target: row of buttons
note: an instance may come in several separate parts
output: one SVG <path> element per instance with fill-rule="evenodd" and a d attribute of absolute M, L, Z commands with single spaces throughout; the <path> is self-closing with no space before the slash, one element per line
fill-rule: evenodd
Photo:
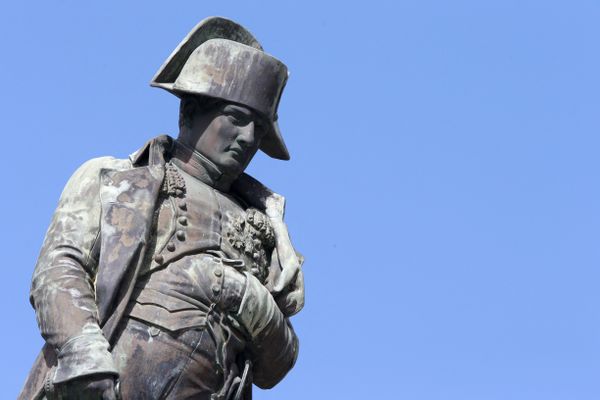
<path fill-rule="evenodd" d="M 177 219 L 178 224 L 182 227 L 188 226 L 188 218 L 184 215 L 180 215 Z M 186 237 L 185 233 L 183 229 L 178 229 L 175 234 L 176 238 L 180 241 L 185 241 Z M 187 202 L 183 199 L 179 199 L 177 203 L 178 206 L 181 211 L 187 211 Z M 217 296 L 221 293 L 221 285 L 214 283 L 211 288 L 214 295 Z M 213 273 L 217 278 L 221 278 L 223 275 L 223 271 L 220 266 L 214 268 Z M 175 242 L 171 241 L 167 244 L 166 248 L 170 253 L 176 250 Z M 158 264 L 162 264 L 164 261 L 164 257 L 162 254 L 158 254 L 153 258 Z M 215 260 L 218 264 L 220 262 Z"/>
<path fill-rule="evenodd" d="M 184 230 L 180 229 L 175 232 L 176 238 L 180 241 L 185 241 L 186 237 Z M 186 216 L 182 215 L 178 217 L 177 222 L 183 227 L 187 226 L 188 220 Z M 187 202 L 183 199 L 178 200 L 178 207 L 184 212 L 187 208 Z M 176 249 L 176 244 L 172 241 L 167 244 L 166 249 L 170 252 L 174 252 Z M 164 261 L 164 256 L 161 254 L 156 254 L 154 259 L 158 264 L 162 264 Z"/>

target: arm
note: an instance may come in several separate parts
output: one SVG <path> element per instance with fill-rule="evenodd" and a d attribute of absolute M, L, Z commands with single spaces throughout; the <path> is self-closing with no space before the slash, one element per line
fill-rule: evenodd
<path fill-rule="evenodd" d="M 248 274 L 243 298 L 235 317 L 250 335 L 251 339 L 250 348 L 252 354 L 254 381 L 260 388 L 269 388 L 278 383 L 293 366 L 298 354 L 298 340 L 287 316 L 296 314 L 304 306 L 304 286 L 301 268 L 302 258 L 297 255 L 292 246 L 287 229 L 283 220 L 285 201 L 283 197 L 275 193 L 247 174 L 242 174 L 234 183 L 236 192 L 249 204 L 260 210 L 264 210 L 274 230 L 276 241 L 276 250 L 272 256 L 279 259 L 271 269 L 271 278 L 270 291 L 253 276 Z"/>
<path fill-rule="evenodd" d="M 278 194 L 270 193 L 265 199 L 265 212 L 268 217 L 275 234 L 276 246 L 273 256 L 275 265 L 270 268 L 277 271 L 274 287 L 270 291 L 252 276 L 248 277 L 246 290 L 238 315 L 243 319 L 248 319 L 247 315 L 251 316 L 251 322 L 247 320 L 246 325 L 254 326 L 254 330 L 251 334 L 253 338 L 251 349 L 254 356 L 254 382 L 261 388 L 271 388 L 280 381 L 294 365 L 298 355 L 299 342 L 288 317 L 300 311 L 304 304 L 304 288 L 303 277 L 301 269 L 303 258 L 297 254 L 291 243 L 287 227 L 283 220 L 285 205 L 285 199 Z"/>
<path fill-rule="evenodd" d="M 99 238 L 100 202 L 99 198 L 100 178 L 99 173 L 102 168 L 114 166 L 114 159 L 102 158 L 88 161 L 78 169 L 68 182 L 62 194 L 48 230 L 33 276 L 31 290 L 31 301 L 36 313 L 37 321 L 42 335 L 48 344 L 56 351 L 58 361 L 54 382 L 56 384 L 91 374 L 107 374 L 118 375 L 108 350 L 109 346 L 99 326 L 97 307 L 95 302 L 94 281 L 97 266 L 96 247 Z"/>

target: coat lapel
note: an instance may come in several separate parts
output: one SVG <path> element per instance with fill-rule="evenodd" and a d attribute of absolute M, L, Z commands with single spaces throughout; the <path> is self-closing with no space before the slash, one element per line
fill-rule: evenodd
<path fill-rule="evenodd" d="M 109 318 L 118 321 L 123 310 L 129 300 L 130 290 L 134 283 L 153 219 L 154 207 L 164 175 L 164 168 L 160 165 L 155 165 L 119 171 L 105 170 L 101 172 L 101 243 L 96 284 L 96 298 L 98 306 L 100 322 L 108 337 L 114 327 L 106 326 Z"/>

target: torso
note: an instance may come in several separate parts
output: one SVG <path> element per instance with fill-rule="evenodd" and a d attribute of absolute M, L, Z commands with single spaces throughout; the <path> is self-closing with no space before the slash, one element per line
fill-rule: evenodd
<path fill-rule="evenodd" d="M 204 326 L 207 311 L 221 290 L 219 269 L 226 265 L 252 273 L 264 282 L 268 274 L 270 255 L 274 245 L 273 235 L 264 214 L 254 209 L 248 209 L 238 200 L 227 194 L 215 189 L 171 164 L 167 168 L 167 174 L 173 183 L 170 188 L 171 194 L 163 194 L 157 206 L 155 239 L 151 244 L 134 295 L 130 315 L 168 330 L 175 331 Z M 183 192 L 177 195 L 177 187 Z"/>

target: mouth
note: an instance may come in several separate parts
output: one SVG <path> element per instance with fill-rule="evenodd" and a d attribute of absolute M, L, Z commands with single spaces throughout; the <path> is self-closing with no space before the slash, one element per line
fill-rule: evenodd
<path fill-rule="evenodd" d="M 240 159 L 241 161 L 244 157 L 244 152 L 241 148 L 233 147 L 234 148 L 229 148 L 229 151 L 234 158 L 239 161 Z"/>

